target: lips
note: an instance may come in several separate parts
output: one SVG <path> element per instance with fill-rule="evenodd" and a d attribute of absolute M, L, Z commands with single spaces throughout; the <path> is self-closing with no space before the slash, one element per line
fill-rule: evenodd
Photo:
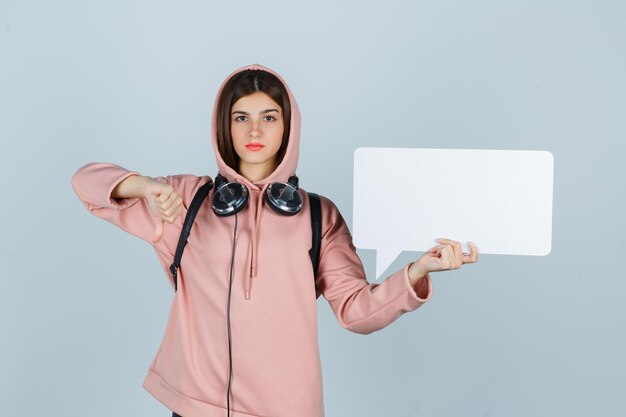
<path fill-rule="evenodd" d="M 256 151 L 261 150 L 264 146 L 265 145 L 257 144 L 248 144 L 250 145 L 246 145 L 246 148 L 251 151 Z"/>

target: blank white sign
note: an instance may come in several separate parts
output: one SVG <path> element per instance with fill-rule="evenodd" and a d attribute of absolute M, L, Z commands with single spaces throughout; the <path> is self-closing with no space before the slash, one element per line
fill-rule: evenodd
<path fill-rule="evenodd" d="M 376 278 L 377 280 L 402 251 L 425 251 L 438 244 L 434 239 L 441 237 L 462 242 L 464 253 L 469 253 L 468 241 L 475 242 L 480 254 L 534 255 L 545 256 L 551 249 L 554 156 L 548 151 L 403 148 L 361 148 L 354 151 L 354 174 L 353 239 L 355 247 L 376 250 Z"/>

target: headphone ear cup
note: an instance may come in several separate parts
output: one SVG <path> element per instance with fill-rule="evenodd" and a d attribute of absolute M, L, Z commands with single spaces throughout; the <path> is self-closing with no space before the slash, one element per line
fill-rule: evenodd
<path fill-rule="evenodd" d="M 302 198 L 297 187 L 290 183 L 277 182 L 271 184 L 266 188 L 265 197 L 266 203 L 276 212 L 283 215 L 291 216 L 296 214 L 301 210 L 302 204 Z"/>
<path fill-rule="evenodd" d="M 212 202 L 212 210 L 219 216 L 227 216 L 240 212 L 245 206 L 248 199 L 248 188 L 243 184 L 235 182 L 223 184 L 215 189 Z"/>

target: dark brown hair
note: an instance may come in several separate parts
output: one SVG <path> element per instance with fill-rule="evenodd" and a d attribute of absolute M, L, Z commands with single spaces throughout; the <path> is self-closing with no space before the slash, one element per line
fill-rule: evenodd
<path fill-rule="evenodd" d="M 276 76 L 266 71 L 247 69 L 236 74 L 226 82 L 217 103 L 216 130 L 218 150 L 224 162 L 239 173 L 239 157 L 235 151 L 232 141 L 231 130 L 231 119 L 230 114 L 233 104 L 242 97 L 258 92 L 264 92 L 282 108 L 284 131 L 281 145 L 276 156 L 276 167 L 282 162 L 287 148 L 290 129 L 291 109 L 288 94 L 284 86 Z"/>

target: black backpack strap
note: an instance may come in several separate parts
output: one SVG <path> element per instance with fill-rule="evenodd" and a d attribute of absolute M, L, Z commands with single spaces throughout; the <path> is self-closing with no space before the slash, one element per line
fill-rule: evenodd
<path fill-rule="evenodd" d="M 213 186 L 213 181 L 210 180 L 199 188 L 193 198 L 186 215 L 180 237 L 178 243 L 175 256 L 174 261 L 169 268 L 173 278 L 175 293 L 177 290 L 177 272 L 180 266 L 182 256 L 185 246 L 196 216 L 204 200 Z"/>
<path fill-rule="evenodd" d="M 321 204 L 319 195 L 311 192 L 308 192 L 311 216 L 312 236 L 312 246 L 309 252 L 313 266 L 314 278 L 317 278 L 317 273 L 319 261 L 321 242 L 322 227 L 321 214 Z"/>

